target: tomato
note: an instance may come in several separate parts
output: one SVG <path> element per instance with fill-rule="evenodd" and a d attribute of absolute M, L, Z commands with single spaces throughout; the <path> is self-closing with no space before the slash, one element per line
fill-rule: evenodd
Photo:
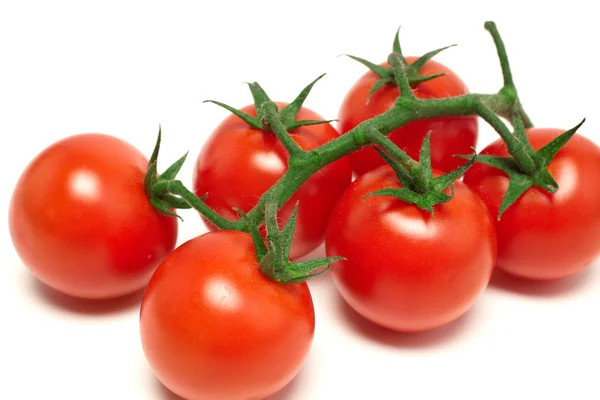
<path fill-rule="evenodd" d="M 309 352 L 314 337 L 315 317 L 311 295 L 306 283 L 284 284 L 266 278 L 259 269 L 251 236 L 243 232 L 221 230 L 204 234 L 185 243 L 175 250 L 158 268 L 147 287 L 140 311 L 140 329 L 143 349 L 151 367 L 160 381 L 174 393 L 188 400 L 231 400 L 263 399 L 282 389 L 296 376 Z"/>
<path fill-rule="evenodd" d="M 465 163 L 463 159 L 454 157 L 455 154 L 469 154 L 477 142 L 478 136 L 477 117 L 447 117 L 412 122 L 391 132 L 388 137 L 412 158 L 417 160 L 425 134 L 431 130 L 431 160 L 433 168 L 447 173 Z M 364 121 L 391 109 L 400 93 L 396 85 L 385 85 L 374 93 L 367 104 L 368 95 L 374 84 L 381 78 L 372 71 L 368 71 L 351 87 L 342 102 L 338 116 L 340 133 L 343 135 Z M 413 92 L 417 98 L 424 99 L 451 97 L 469 94 L 468 89 L 461 79 L 447 67 L 433 60 L 428 60 L 419 73 L 422 76 L 442 73 L 446 75 L 413 86 Z M 378 167 L 385 163 L 373 148 L 365 147 L 349 155 L 353 169 L 357 174 L 361 175 Z M 406 57 L 407 64 L 412 64 L 418 57 Z M 383 66 L 390 66 L 384 62 Z"/>
<path fill-rule="evenodd" d="M 144 190 L 144 178 L 148 162 L 142 153 L 125 141 L 105 134 L 79 134 L 56 142 L 45 149 L 32 160 L 19 178 L 10 203 L 9 229 L 15 249 L 23 262 L 39 280 L 59 291 L 71 296 L 93 299 L 118 297 L 143 289 L 161 260 L 175 248 L 178 230 L 177 219 L 158 214 L 148 200 Z"/>
<path fill-rule="evenodd" d="M 287 170 L 288 154 L 276 136 L 251 127 L 238 117 L 232 114 L 219 125 L 205 143 L 196 161 L 193 180 L 193 187 L 197 195 L 202 196 L 207 193 L 206 204 L 228 220 L 235 220 L 240 217 L 234 208 L 247 212 L 257 203 L 261 195 L 269 189 Z M 306 181 L 280 210 L 279 215 L 282 226 L 289 218 L 293 211 L 295 203 L 300 201 L 295 234 L 290 255 L 292 259 L 305 255 L 319 246 L 323 241 L 328 217 L 337 199 L 352 179 L 352 173 L 349 161 L 344 158 L 326 166 Z M 290 132 L 292 138 L 303 150 L 311 150 L 340 136 L 329 123 L 300 127 Z M 323 118 L 309 109 L 302 108 L 297 117 L 298 120 L 322 120 Z M 251 105 L 241 110 L 256 117 L 255 107 Z M 215 227 L 203 218 L 208 228 L 213 231 Z M 287 104 L 276 103 L 280 109 Z"/>
<path fill-rule="evenodd" d="M 454 197 L 450 202 L 434 206 L 434 215 L 416 206 L 390 196 L 371 196 L 365 199 L 366 195 L 380 189 L 402 187 L 390 166 L 384 166 L 358 177 L 340 198 L 332 214 L 326 237 L 326 252 L 328 256 L 341 256 L 347 259 L 335 263 L 331 270 L 334 282 L 341 295 L 352 308 L 368 320 L 392 330 L 408 332 L 424 331 L 442 326 L 460 317 L 472 306 L 489 282 L 496 258 L 496 242 L 493 221 L 481 199 L 462 182 L 455 182 Z"/>
<path fill-rule="evenodd" d="M 496 218 L 495 225 L 498 238 L 498 268 L 519 277 L 539 280 L 563 278 L 574 274 L 588 267 L 600 254 L 600 149 L 595 143 L 576 133 L 549 163 L 548 170 L 560 187 L 555 195 L 535 186 L 529 189 L 503 213 L 500 220 Z M 503 171 L 481 164 L 476 164 L 464 175 L 464 182 L 477 192 L 486 204 L 492 215 L 497 216 L 500 205 L 508 187 L 508 177 Z M 537 150 L 565 131 L 557 129 L 533 128 L 525 131 L 533 148 Z M 496 140 L 479 153 L 504 157 L 509 156 L 505 144 L 500 140 Z"/>

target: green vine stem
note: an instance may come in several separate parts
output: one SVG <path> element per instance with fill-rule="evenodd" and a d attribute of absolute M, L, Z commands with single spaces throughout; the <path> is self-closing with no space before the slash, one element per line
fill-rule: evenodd
<path fill-rule="evenodd" d="M 247 231 L 251 225 L 257 226 L 264 223 L 267 200 L 269 210 L 283 206 L 306 180 L 327 165 L 363 147 L 375 144 L 387 147 L 386 152 L 399 160 L 403 157 L 392 142 L 380 140 L 381 135 L 386 135 L 398 128 L 414 121 L 444 117 L 479 116 L 492 126 L 506 143 L 519 175 L 532 175 L 544 165 L 532 151 L 523 129 L 532 126 L 519 101 L 513 80 L 506 50 L 494 22 L 485 22 L 485 28 L 490 32 L 496 47 L 504 78 L 504 85 L 496 94 L 469 94 L 456 97 L 436 99 L 417 99 L 410 89 L 412 72 L 404 60 L 397 36 L 394 45 L 394 50 L 388 58 L 392 68 L 394 82 L 400 89 L 401 94 L 391 109 L 360 124 L 345 134 L 311 151 L 302 151 L 289 136 L 288 131 L 301 124 L 322 123 L 326 121 L 294 121 L 295 114 L 317 80 L 308 85 L 288 109 L 278 110 L 258 84 L 249 84 L 257 108 L 258 118 L 248 116 L 228 106 L 215 102 L 235 113 L 252 125 L 266 128 L 280 139 L 290 154 L 287 171 L 272 187 L 263 194 L 253 209 L 236 221 L 226 221 L 207 208 L 201 199 L 195 201 L 182 184 L 164 182 L 159 187 L 163 196 L 170 192 L 181 197 L 190 205 L 208 218 L 220 228 Z M 418 192 L 426 189 L 417 185 L 424 180 L 415 177 L 420 164 L 404 160 L 407 170 L 412 169 L 414 190 Z M 512 133 L 499 117 L 519 122 L 517 132 Z M 425 54 L 429 58 L 438 53 L 441 49 Z"/>
<path fill-rule="evenodd" d="M 504 43 L 500 35 L 495 23 L 491 21 L 487 21 L 484 25 L 484 27 L 491 35 L 497 50 L 503 76 L 503 87 L 501 90 L 505 96 L 513 101 L 514 107 L 509 113 L 502 113 L 501 115 L 508 118 L 515 114 L 522 120 L 525 128 L 530 128 L 534 125 L 529 117 L 525 112 L 520 102 L 515 84 L 514 83 L 512 73 Z"/>
<path fill-rule="evenodd" d="M 282 206 L 306 180 L 325 166 L 371 143 L 368 138 L 368 132 L 373 129 L 385 135 L 398 128 L 411 122 L 419 120 L 450 116 L 461 116 L 480 115 L 486 104 L 492 103 L 495 109 L 508 113 L 513 107 L 512 100 L 499 93 L 492 95 L 470 94 L 452 98 L 428 100 L 413 98 L 399 97 L 395 106 L 391 109 L 358 125 L 347 133 L 307 153 L 309 156 L 297 160 L 291 157 L 288 170 L 260 199 L 255 207 L 248 212 L 249 221 L 255 224 L 261 224 L 264 220 L 264 213 L 265 199 L 270 196 L 278 207 Z M 243 229 L 246 225 L 240 222 L 236 229 Z M 495 116 L 501 125 L 503 122 Z"/>

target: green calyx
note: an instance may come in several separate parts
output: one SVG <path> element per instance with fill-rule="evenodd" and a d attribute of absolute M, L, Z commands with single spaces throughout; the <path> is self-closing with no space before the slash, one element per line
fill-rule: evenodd
<path fill-rule="evenodd" d="M 284 283 L 300 283 L 328 272 L 334 262 L 344 259 L 340 257 L 325 257 L 296 262 L 290 262 L 289 256 L 294 233 L 298 209 L 298 202 L 290 218 L 281 231 L 277 224 L 277 204 L 272 201 L 268 201 L 265 206 L 265 215 L 267 230 L 267 236 L 268 248 L 265 244 L 257 228 L 242 211 L 237 210 L 253 238 L 257 258 L 261 272 L 267 277 L 277 282 Z"/>
<path fill-rule="evenodd" d="M 162 129 L 159 127 L 158 137 L 152 154 L 149 160 L 148 166 L 144 181 L 144 186 L 145 192 L 151 203 L 156 210 L 162 214 L 181 218 L 172 209 L 188 209 L 192 206 L 184 200 L 166 191 L 158 190 L 167 182 L 173 181 L 183 165 L 187 157 L 187 153 L 174 163 L 165 171 L 159 175 L 157 171 L 157 164 L 161 141 Z"/>
<path fill-rule="evenodd" d="M 252 95 L 257 116 L 256 117 L 221 102 L 210 100 L 204 101 L 216 104 L 226 109 L 236 115 L 253 128 L 261 130 L 268 133 L 277 133 L 277 130 L 284 129 L 288 132 L 301 126 L 314 125 L 332 122 L 334 120 L 297 120 L 296 118 L 313 87 L 325 74 L 323 74 L 306 86 L 294 100 L 279 111 L 276 105 L 257 82 L 247 83 Z M 278 114 L 278 119 L 281 126 L 276 127 L 268 114 L 273 108 Z"/>
<path fill-rule="evenodd" d="M 518 141 L 519 151 L 507 146 L 510 157 L 501 157 L 486 155 L 477 155 L 475 161 L 504 171 L 509 176 L 509 185 L 501 203 L 497 217 L 499 221 L 503 213 L 524 193 L 531 187 L 538 187 L 550 193 L 556 193 L 559 188 L 557 183 L 547 169 L 549 164 L 559 151 L 570 139 L 586 120 L 584 118 L 579 124 L 563 133 L 537 151 L 533 150 L 527 138 L 523 121 L 515 115 L 513 122 L 515 132 L 513 138 Z M 523 168 L 523 163 L 518 161 L 524 154 L 533 161 L 533 168 Z"/>
<path fill-rule="evenodd" d="M 402 187 L 398 188 L 386 188 L 368 194 L 365 199 L 372 196 L 392 196 L 408 203 L 414 204 L 420 208 L 429 212 L 434 216 L 434 205 L 450 202 L 454 195 L 454 188 L 453 183 L 471 167 L 475 161 L 475 155 L 470 160 L 456 169 L 443 175 L 434 178 L 431 165 L 430 148 L 430 131 L 424 138 L 420 153 L 419 163 L 412 159 L 385 136 L 375 130 L 371 130 L 366 134 L 369 140 L 383 149 L 383 151 L 375 147 L 375 149 L 394 171 Z M 451 186 L 451 195 L 444 191 Z"/>
<path fill-rule="evenodd" d="M 148 166 L 144 181 L 144 186 L 145 192 L 152 206 L 161 214 L 182 219 L 173 209 L 195 209 L 216 226 L 221 229 L 234 229 L 237 227 L 236 223 L 226 220 L 205 204 L 206 195 L 198 198 L 194 193 L 187 189 L 181 181 L 175 178 L 181 169 L 187 157 L 187 153 L 170 166 L 166 171 L 159 175 L 157 171 L 157 162 L 160 148 L 162 132 L 161 128 L 159 127 L 158 137 L 152 154 L 149 160 Z"/>
<path fill-rule="evenodd" d="M 397 54 L 401 57 L 404 68 L 404 73 L 408 80 L 409 85 L 413 87 L 419 84 L 446 75 L 444 74 L 438 74 L 422 76 L 419 74 L 426 63 L 441 52 L 457 45 L 451 45 L 431 51 L 419 57 L 416 61 L 409 65 L 402 53 L 399 37 L 399 33 L 400 29 L 397 30 L 393 44 L 393 53 Z M 364 59 L 350 55 L 346 55 L 354 60 L 359 62 L 368 68 L 380 78 L 373 86 L 367 97 L 367 104 L 375 92 L 385 85 L 390 85 L 397 86 L 396 78 L 397 74 L 394 72 L 393 67 L 388 67 L 370 62 Z"/>

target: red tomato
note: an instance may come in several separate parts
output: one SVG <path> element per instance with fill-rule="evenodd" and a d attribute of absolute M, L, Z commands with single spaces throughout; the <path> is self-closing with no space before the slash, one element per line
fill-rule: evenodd
<path fill-rule="evenodd" d="M 36 277 L 48 285 L 68 295 L 85 298 L 108 298 L 122 296 L 143 288 L 162 259 L 175 248 L 178 230 L 177 219 L 158 214 L 148 200 L 144 190 L 144 178 L 148 161 L 140 151 L 122 140 L 104 134 L 80 134 L 58 141 L 44 150 L 29 164 L 20 177 L 11 199 L 9 224 L 12 240 L 20 258 Z"/>
<path fill-rule="evenodd" d="M 463 164 L 466 161 L 452 156 L 456 154 L 468 154 L 472 152 L 471 148 L 476 145 L 478 137 L 477 117 L 447 117 L 413 122 L 390 133 L 389 138 L 412 158 L 417 160 L 425 134 L 431 130 L 431 160 L 433 168 L 441 171 L 448 172 Z M 373 71 L 368 71 L 350 89 L 343 101 L 338 115 L 340 133 L 345 134 L 362 122 L 391 109 L 400 93 L 396 86 L 385 85 L 374 93 L 367 105 L 367 97 L 373 86 L 380 78 Z M 413 86 L 413 92 L 417 98 L 425 99 L 451 97 L 469 94 L 468 88 L 455 73 L 445 66 L 433 60 L 429 60 L 420 71 L 420 76 L 442 73 L 448 74 Z M 367 147 L 350 154 L 353 170 L 360 175 L 386 164 L 373 148 Z M 412 64 L 418 57 L 406 57 L 407 63 Z M 385 63 L 381 65 L 390 66 Z"/>
<path fill-rule="evenodd" d="M 570 276 L 586 268 L 600 255 L 600 148 L 585 137 L 575 134 L 550 162 L 548 170 L 560 187 L 556 194 L 551 194 L 540 188 L 530 188 L 495 221 L 498 240 L 498 268 L 520 277 L 534 279 L 555 279 Z M 492 215 L 496 217 L 509 182 L 505 173 L 492 167 L 477 163 L 465 174 L 464 182 L 477 192 L 486 204 Z M 539 149 L 565 131 L 557 129 L 532 128 L 526 132 L 533 149 Z M 480 154 L 509 156 L 503 141 L 497 140 L 485 148 Z"/>
<path fill-rule="evenodd" d="M 239 216 L 232 208 L 237 208 L 247 212 L 257 203 L 261 195 L 271 187 L 287 170 L 288 154 L 276 136 L 251 127 L 238 117 L 232 114 L 219 125 L 208 139 L 197 158 L 193 182 L 195 193 L 200 196 L 207 194 L 206 204 L 228 220 L 236 220 Z M 279 215 L 282 226 L 289 218 L 294 208 L 296 201 L 300 201 L 295 233 L 290 256 L 296 258 L 305 255 L 319 246 L 323 241 L 328 217 L 337 199 L 351 181 L 352 173 L 349 161 L 343 158 L 325 167 L 308 179 L 280 210 Z M 336 130 L 328 123 L 297 128 L 290 132 L 293 139 L 303 150 L 311 150 L 339 136 Z M 296 119 L 322 120 L 321 116 L 303 107 Z M 256 117 L 254 105 L 241 110 Z M 209 221 L 204 220 L 210 230 L 216 229 Z M 277 103 L 280 109 L 287 104 Z"/>
<path fill-rule="evenodd" d="M 246 233 L 223 230 L 204 234 L 181 245 L 160 265 L 148 286 L 141 306 L 140 325 L 143 348 L 149 364 L 161 382 L 174 393 L 188 400 L 232 400 L 263 399 L 282 389 L 297 375 L 312 345 L 315 326 L 315 318 L 312 300 L 307 284 L 281 284 L 266 278 L 259 269 L 251 236 Z"/>
<path fill-rule="evenodd" d="M 367 319 L 389 329 L 408 332 L 429 330 L 451 322 L 466 312 L 485 289 L 491 276 L 496 256 L 496 244 L 493 222 L 482 200 L 462 182 L 455 182 L 455 196 L 450 202 L 434 207 L 434 216 L 418 207 L 393 197 L 375 196 L 364 198 L 369 193 L 385 188 L 401 187 L 390 166 L 383 166 L 360 177 L 352 183 L 340 199 L 332 214 L 326 237 L 326 251 L 328 256 L 340 255 L 348 259 L 334 264 L 331 271 L 338 290 L 351 307 Z"/>

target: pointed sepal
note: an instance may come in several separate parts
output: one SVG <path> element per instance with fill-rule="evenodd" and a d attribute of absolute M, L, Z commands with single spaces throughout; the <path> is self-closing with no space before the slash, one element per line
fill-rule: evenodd
<path fill-rule="evenodd" d="M 245 223 L 247 230 L 251 235 L 255 249 L 255 253 L 258 261 L 260 264 L 267 254 L 268 250 L 258 228 L 252 223 L 247 214 L 240 209 L 234 207 L 234 209 L 241 217 Z"/>
<path fill-rule="evenodd" d="M 255 106 L 257 114 L 258 120 L 261 121 L 263 117 L 261 114 L 262 106 L 266 103 L 271 101 L 271 100 L 263 88 L 256 82 L 250 82 L 252 83 L 247 83 L 254 101 Z"/>
<path fill-rule="evenodd" d="M 390 76 L 390 77 L 379 79 L 372 87 L 367 96 L 366 104 L 368 104 L 369 103 L 371 98 L 374 94 L 376 92 L 380 89 L 387 84 L 390 84 L 394 82 L 393 76 Z"/>
<path fill-rule="evenodd" d="M 430 145 L 430 141 L 431 131 L 428 131 L 425 136 L 422 143 L 419 155 L 419 160 L 422 170 L 422 174 L 432 178 L 431 152 Z"/>
<path fill-rule="evenodd" d="M 438 191 L 442 191 L 452 185 L 457 180 L 470 168 L 474 165 L 477 155 L 473 154 L 472 156 L 468 156 L 468 161 L 454 170 L 444 174 L 432 179 L 431 185 L 432 189 Z"/>
<path fill-rule="evenodd" d="M 410 73 L 410 68 L 409 70 L 409 74 L 408 76 L 410 85 L 413 86 L 441 77 L 448 75 L 445 73 L 441 73 L 430 75 L 420 76 L 422 75 L 414 75 Z"/>
<path fill-rule="evenodd" d="M 338 121 L 337 119 L 334 119 L 330 120 L 298 120 L 292 121 L 287 124 L 286 125 L 286 130 L 291 131 L 300 127 L 303 126 L 317 125 L 330 123 Z"/>
<path fill-rule="evenodd" d="M 262 127 L 259 118 L 250 115 L 242 111 L 223 103 L 217 101 L 211 100 L 205 100 L 204 103 L 212 103 L 217 105 L 229 111 L 237 116 L 245 122 L 252 127 L 256 129 L 261 129 Z"/>
<path fill-rule="evenodd" d="M 301 109 L 306 99 L 310 93 L 315 84 L 326 75 L 322 74 L 314 80 L 302 90 L 298 96 L 290 103 L 279 111 L 280 116 L 284 125 L 294 121 L 297 115 Z"/>
<path fill-rule="evenodd" d="M 393 82 L 393 74 L 390 68 L 380 65 L 376 64 L 365 59 L 350 55 L 346 55 L 350 58 L 360 63 L 365 66 L 371 71 L 380 77 L 380 78 L 390 80 L 388 81 Z"/>
<path fill-rule="evenodd" d="M 410 204 L 413 204 L 422 209 L 429 212 L 434 216 L 434 206 L 440 204 L 446 203 L 453 199 L 454 193 L 453 188 L 451 196 L 441 191 L 432 191 L 425 193 L 419 193 L 403 187 L 399 188 L 387 188 L 375 191 L 370 193 L 365 196 L 365 199 L 374 196 L 387 196 L 394 197 Z"/>
<path fill-rule="evenodd" d="M 146 195 L 149 197 L 151 196 L 151 192 L 152 186 L 157 180 L 157 162 L 160 149 L 161 140 L 162 134 L 162 129 L 160 124 L 156 142 L 151 155 L 148 162 L 148 165 L 144 180 L 144 187 Z"/>
<path fill-rule="evenodd" d="M 186 152 L 183 156 L 174 163 L 161 174 L 159 179 L 166 180 L 170 180 L 175 179 L 177 175 L 181 169 L 186 160 L 189 153 L 190 152 Z"/>
<path fill-rule="evenodd" d="M 423 55 L 413 62 L 410 67 L 412 74 L 418 75 L 421 70 L 426 63 L 434 57 L 443 51 L 452 47 L 456 47 L 456 44 L 447 46 L 429 52 Z"/>
<path fill-rule="evenodd" d="M 404 166 L 384 152 L 377 147 L 373 147 L 375 150 L 394 171 L 399 181 L 404 187 L 413 189 L 413 178 Z"/>
<path fill-rule="evenodd" d="M 399 26 L 396 32 L 394 37 L 393 44 L 392 48 L 394 52 L 396 52 L 401 53 L 401 49 L 399 37 L 401 26 Z"/>
<path fill-rule="evenodd" d="M 541 167 L 547 167 L 552 159 L 553 159 L 561 148 L 564 147 L 586 120 L 585 117 L 581 122 L 574 127 L 566 131 L 560 135 L 555 138 L 549 143 L 536 152 L 535 158 Z"/>
<path fill-rule="evenodd" d="M 183 199 L 175 196 L 173 194 L 167 193 L 161 196 L 162 204 L 163 205 L 170 209 L 190 209 L 193 207 Z"/>
<path fill-rule="evenodd" d="M 336 261 L 345 259 L 339 256 L 331 257 L 325 257 L 295 262 L 290 261 L 289 256 L 295 229 L 298 209 L 299 204 L 297 203 L 288 221 L 281 230 L 277 225 L 277 207 L 272 203 L 267 202 L 265 209 L 265 218 L 267 226 L 267 239 L 269 246 L 268 250 L 259 263 L 259 269 L 265 276 L 277 282 L 290 284 L 303 282 L 326 273 Z"/>
<path fill-rule="evenodd" d="M 283 125 L 288 132 L 298 128 L 302 126 L 306 126 L 331 123 L 337 120 L 300 120 L 296 119 L 306 99 L 317 82 L 326 75 L 322 74 L 305 87 L 293 101 L 279 111 L 279 117 Z"/>

